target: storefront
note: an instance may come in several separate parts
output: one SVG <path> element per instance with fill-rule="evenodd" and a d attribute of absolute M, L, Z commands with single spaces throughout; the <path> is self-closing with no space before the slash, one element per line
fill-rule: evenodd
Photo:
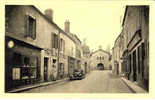
<path fill-rule="evenodd" d="M 122 62 L 123 60 L 122 65 L 122 71 L 126 78 L 129 79 L 129 75 L 130 71 L 128 64 L 128 50 L 126 49 L 123 53 L 122 58 Z"/>
<path fill-rule="evenodd" d="M 141 30 L 138 30 L 135 34 L 131 40 L 128 45 L 128 51 L 129 49 L 128 56 L 129 59 L 128 60 L 129 64 L 128 64 L 130 68 L 129 67 L 130 72 L 129 77 L 130 80 L 136 82 L 143 87 L 148 88 L 148 78 L 145 78 L 146 74 L 148 74 L 148 72 L 144 70 L 148 70 L 148 67 L 146 65 L 149 63 L 146 61 L 148 58 L 147 54 L 148 48 L 147 43 L 143 38 L 142 40 L 141 34 Z"/>
<path fill-rule="evenodd" d="M 5 89 L 6 91 L 10 89 L 29 84 L 33 84 L 39 81 L 40 81 L 40 77 L 41 77 L 40 73 L 40 69 L 41 63 L 40 65 L 41 56 L 40 54 L 41 48 L 33 46 L 24 42 L 8 37 L 6 37 L 5 44 L 5 84 L 6 82 Z"/>
<path fill-rule="evenodd" d="M 73 72 L 75 68 L 75 58 L 69 56 L 68 59 L 68 73 L 69 75 L 73 74 Z"/>

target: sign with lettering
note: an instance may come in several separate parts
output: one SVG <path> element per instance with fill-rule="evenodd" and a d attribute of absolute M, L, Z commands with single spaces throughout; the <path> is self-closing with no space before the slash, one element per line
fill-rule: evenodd
<path fill-rule="evenodd" d="M 13 68 L 12 71 L 12 79 L 15 80 L 20 80 L 20 68 Z"/>
<path fill-rule="evenodd" d="M 140 35 L 139 34 L 141 33 L 136 33 L 133 37 L 131 41 L 129 42 L 128 46 L 128 50 L 131 51 L 134 47 L 141 39 Z"/>

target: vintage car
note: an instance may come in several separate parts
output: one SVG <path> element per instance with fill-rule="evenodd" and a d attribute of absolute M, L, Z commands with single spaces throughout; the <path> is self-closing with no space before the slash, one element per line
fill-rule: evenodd
<path fill-rule="evenodd" d="M 84 75 L 83 70 L 79 70 L 75 69 L 73 73 L 74 74 L 71 74 L 69 78 L 71 79 L 69 80 L 80 80 L 84 78 L 85 78 L 85 73 Z"/>

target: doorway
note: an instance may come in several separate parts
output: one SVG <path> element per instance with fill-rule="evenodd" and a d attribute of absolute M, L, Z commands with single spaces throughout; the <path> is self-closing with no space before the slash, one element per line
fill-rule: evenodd
<path fill-rule="evenodd" d="M 85 73 L 87 73 L 87 62 L 85 62 Z"/>
<path fill-rule="evenodd" d="M 136 51 L 134 51 L 133 54 L 133 81 L 136 81 L 137 80 L 137 76 L 136 71 L 137 73 L 136 62 Z"/>
<path fill-rule="evenodd" d="M 97 65 L 97 69 L 102 70 L 104 70 L 104 64 L 100 63 Z"/>
<path fill-rule="evenodd" d="M 48 58 L 44 58 L 44 81 L 48 81 Z"/>

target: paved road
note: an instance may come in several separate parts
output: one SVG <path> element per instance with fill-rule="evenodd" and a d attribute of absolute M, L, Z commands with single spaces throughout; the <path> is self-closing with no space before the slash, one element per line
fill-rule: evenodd
<path fill-rule="evenodd" d="M 23 92 L 26 93 L 132 93 L 129 88 L 125 85 L 119 76 L 116 76 L 111 73 L 111 71 L 107 70 L 102 71 L 96 70 L 97 71 L 93 71 L 88 74 L 85 79 L 81 80 L 70 81 L 68 82 L 59 83 L 54 85 L 50 85 L 33 89 L 26 91 Z"/>

